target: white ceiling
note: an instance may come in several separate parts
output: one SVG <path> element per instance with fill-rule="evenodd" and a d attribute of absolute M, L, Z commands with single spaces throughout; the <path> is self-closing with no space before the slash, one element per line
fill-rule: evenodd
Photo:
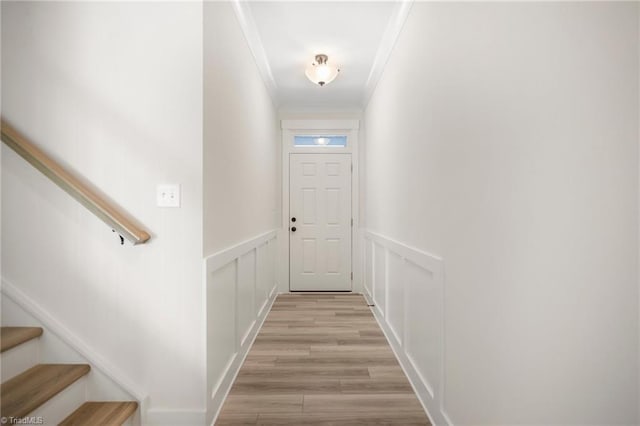
<path fill-rule="evenodd" d="M 236 1 L 235 8 L 239 19 L 263 77 L 279 107 L 286 110 L 325 109 L 361 109 L 379 75 L 408 12 L 407 2 L 387 1 L 364 2 L 360 1 L 329 2 L 325 1 L 249 1 Z M 328 54 L 330 63 L 336 64 L 341 70 L 340 75 L 331 83 L 323 87 L 312 84 L 304 75 L 305 67 L 320 53 Z"/>

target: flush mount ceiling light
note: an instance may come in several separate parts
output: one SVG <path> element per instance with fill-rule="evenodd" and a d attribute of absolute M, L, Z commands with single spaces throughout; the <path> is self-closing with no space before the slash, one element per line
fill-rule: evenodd
<path fill-rule="evenodd" d="M 334 80 L 340 71 L 337 67 L 327 64 L 328 56 L 324 54 L 319 54 L 315 56 L 315 61 L 306 69 L 305 73 L 309 80 L 316 84 L 323 86 Z"/>

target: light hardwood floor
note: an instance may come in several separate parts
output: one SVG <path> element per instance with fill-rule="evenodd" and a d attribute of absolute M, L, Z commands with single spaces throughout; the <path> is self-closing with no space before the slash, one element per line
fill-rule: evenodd
<path fill-rule="evenodd" d="M 238 375 L 216 423 L 221 425 L 428 425 L 429 421 L 363 297 L 351 294 L 288 294 L 278 296 Z"/>

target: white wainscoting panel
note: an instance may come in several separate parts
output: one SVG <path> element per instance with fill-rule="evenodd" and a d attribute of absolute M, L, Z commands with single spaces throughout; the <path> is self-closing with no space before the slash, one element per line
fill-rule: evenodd
<path fill-rule="evenodd" d="M 256 284 L 255 307 L 258 317 L 262 317 L 265 309 L 268 305 L 269 297 L 274 285 L 276 266 L 274 262 L 277 252 L 277 248 L 274 240 L 260 246 L 256 250 Z"/>
<path fill-rule="evenodd" d="M 372 296 L 378 313 L 385 317 L 386 315 L 386 294 L 387 264 L 386 249 L 382 245 L 373 243 L 373 272 L 374 280 L 372 286 L 374 292 Z"/>
<path fill-rule="evenodd" d="M 405 279 L 404 283 L 408 297 L 405 298 L 405 313 L 407 321 L 405 332 L 405 352 L 413 367 L 424 384 L 431 398 L 435 397 L 435 389 L 439 389 L 442 360 L 441 356 L 442 348 L 442 297 L 441 288 L 434 281 L 434 276 L 433 272 L 415 264 L 407 259 L 405 263 Z M 434 346 L 433 342 L 440 343 Z"/>
<path fill-rule="evenodd" d="M 444 411 L 444 283 L 443 262 L 441 258 L 406 245 L 371 231 L 365 231 L 363 244 L 365 281 L 364 285 L 365 297 L 375 303 L 374 313 L 404 370 L 433 424 L 438 425 L 451 424 Z"/>
<path fill-rule="evenodd" d="M 368 304 L 371 305 L 375 305 L 372 297 L 373 293 L 373 255 L 373 244 L 367 242 L 366 244 L 363 244 L 364 256 L 363 255 L 364 269 L 363 273 L 364 277 L 363 286 L 364 290 L 364 294 Z"/>
<path fill-rule="evenodd" d="M 387 271 L 385 292 L 386 294 L 386 304 L 385 319 L 391 330 L 397 344 L 402 345 L 404 340 L 404 319 L 405 313 L 404 294 L 405 290 L 404 275 L 404 259 L 394 251 L 387 250 L 386 255 Z"/>
<path fill-rule="evenodd" d="M 276 266 L 277 260 L 277 231 L 273 230 L 208 257 L 205 261 L 206 287 L 207 341 L 207 425 L 213 424 L 237 374 L 277 294 Z"/>
<path fill-rule="evenodd" d="M 237 261 L 234 261 L 207 275 L 207 366 L 208 382 L 214 386 L 212 390 L 214 393 L 237 352 L 236 337 L 236 301 Z"/>
<path fill-rule="evenodd" d="M 237 287 L 238 291 L 237 298 L 237 346 L 238 348 L 243 346 L 256 320 L 255 298 L 256 298 L 256 248 L 242 255 L 237 259 L 238 271 Z"/>

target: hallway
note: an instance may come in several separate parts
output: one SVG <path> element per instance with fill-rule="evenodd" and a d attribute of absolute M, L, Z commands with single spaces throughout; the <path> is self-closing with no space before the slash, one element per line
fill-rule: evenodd
<path fill-rule="evenodd" d="M 230 424 L 563 425 L 640 425 L 640 2 L 319 1 L 8 1 L 1 2 L 1 115 L 0 326 L 42 330 L 42 335 L 19 345 L 29 354 L 5 353 L 15 364 L 1 360 L 4 384 L 37 366 L 43 380 L 61 364 L 75 363 L 72 385 L 61 380 L 44 424 L 57 424 L 87 402 L 132 401 L 131 426 L 209 426 Z"/>
<path fill-rule="evenodd" d="M 337 424 L 368 424 L 427 425 L 429 421 L 363 297 L 355 294 L 284 294 L 278 296 L 240 371 L 220 414 L 217 425 L 256 424 L 262 425 Z"/>

